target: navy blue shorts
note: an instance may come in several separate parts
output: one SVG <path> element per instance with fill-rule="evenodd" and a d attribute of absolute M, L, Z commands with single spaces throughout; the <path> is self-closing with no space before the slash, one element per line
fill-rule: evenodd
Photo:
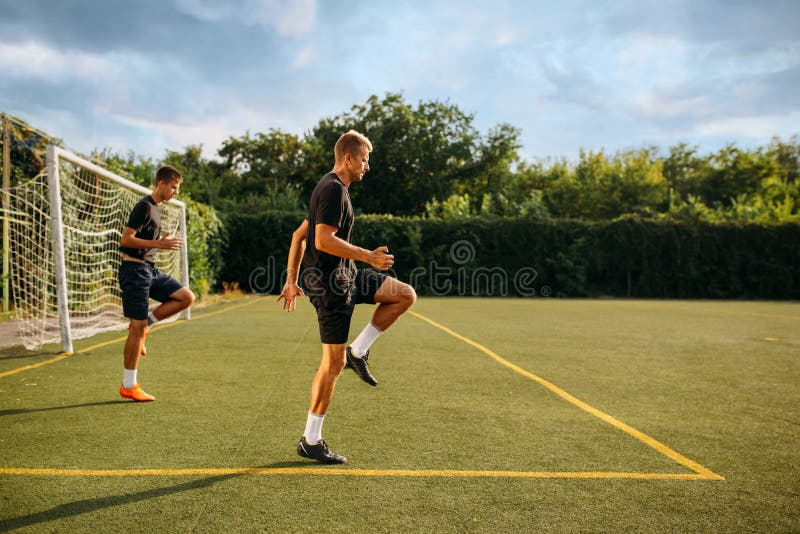
<path fill-rule="evenodd" d="M 122 295 L 123 313 L 126 318 L 137 320 L 146 320 L 149 312 L 149 298 L 161 302 L 169 301 L 169 296 L 183 287 L 181 283 L 159 270 L 153 265 L 146 262 L 122 261 L 119 271 L 119 279 Z"/>
<path fill-rule="evenodd" d="M 321 343 L 326 344 L 343 344 L 347 342 L 352 314 L 356 304 L 375 304 L 375 294 L 387 277 L 386 274 L 369 269 L 358 269 L 354 284 L 349 286 L 347 291 L 309 291 L 307 296 L 317 311 Z"/>

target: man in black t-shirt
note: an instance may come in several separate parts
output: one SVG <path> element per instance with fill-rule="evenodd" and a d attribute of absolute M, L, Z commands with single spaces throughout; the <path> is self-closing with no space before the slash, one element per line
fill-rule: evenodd
<path fill-rule="evenodd" d="M 326 463 L 345 463 L 347 458 L 330 450 L 321 437 L 322 424 L 338 378 L 345 366 L 352 368 L 362 380 L 373 386 L 378 385 L 367 365 L 370 345 L 416 301 L 416 294 L 411 286 L 372 269 L 357 269 L 354 261 L 361 261 L 383 271 L 390 269 L 395 260 L 385 245 L 371 251 L 350 244 L 354 217 L 348 189 L 352 183 L 361 181 L 369 168 L 368 159 L 373 146 L 363 134 L 350 130 L 339 138 L 334 148 L 335 164 L 333 170 L 322 178 L 312 193 L 308 216 L 293 234 L 287 265 L 287 280 L 277 301 L 284 300 L 283 308 L 289 312 L 295 309 L 296 298 L 305 294 L 298 284 L 302 256 L 303 284 L 317 313 L 322 347 L 322 360 L 312 384 L 310 406 L 305 430 L 297 447 L 298 455 Z M 351 317 L 355 304 L 361 303 L 378 304 L 371 321 L 351 343 L 347 345 Z"/>
<path fill-rule="evenodd" d="M 181 173 L 171 166 L 163 166 L 157 171 L 153 192 L 139 201 L 133 209 L 120 239 L 120 250 L 122 254 L 119 276 L 124 316 L 130 319 L 129 332 L 124 351 L 124 365 L 123 382 L 119 387 L 120 396 L 142 402 L 152 401 L 156 399 L 142 390 L 137 379 L 137 372 L 140 355 L 146 355 L 144 340 L 148 332 L 148 327 L 189 307 L 195 300 L 194 294 L 179 282 L 155 267 L 155 258 L 157 249 L 179 250 L 182 243 L 180 239 L 166 234 L 161 238 L 161 215 L 159 204 L 176 196 L 182 181 Z M 150 298 L 163 303 L 149 312 Z"/>

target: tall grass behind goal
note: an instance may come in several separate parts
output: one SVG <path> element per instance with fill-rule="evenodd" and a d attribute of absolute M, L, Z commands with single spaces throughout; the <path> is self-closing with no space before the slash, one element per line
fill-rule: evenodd
<path fill-rule="evenodd" d="M 126 323 L 123 317 L 118 277 L 121 254 L 119 244 L 122 231 L 135 204 L 151 191 L 58 147 L 50 145 L 47 152 L 47 173 L 11 189 L 11 205 L 5 215 L 10 219 L 11 281 L 20 334 L 26 348 L 31 349 L 60 340 L 62 351 L 72 352 L 72 341 L 104 331 L 123 328 Z M 188 286 L 188 270 L 185 204 L 175 199 L 161 204 L 162 232 L 183 238 L 181 250 L 158 250 L 157 267 Z M 183 316 L 190 318 L 187 309 Z"/>

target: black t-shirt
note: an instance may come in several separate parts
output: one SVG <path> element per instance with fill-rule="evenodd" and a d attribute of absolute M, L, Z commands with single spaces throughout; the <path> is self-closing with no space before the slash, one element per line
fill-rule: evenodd
<path fill-rule="evenodd" d="M 154 240 L 160 238 L 161 224 L 161 213 L 158 206 L 152 197 L 149 195 L 140 200 L 133 209 L 127 222 L 126 227 L 136 230 L 135 238 L 148 240 Z M 137 249 L 120 246 L 120 250 L 129 256 L 149 262 L 154 263 L 157 249 L 153 248 L 149 249 Z"/>
<path fill-rule="evenodd" d="M 309 207 L 306 247 L 303 259 L 304 274 L 303 279 L 307 289 L 343 288 L 351 286 L 355 282 L 356 268 L 353 260 L 338 257 L 318 250 L 315 246 L 315 224 L 324 224 L 339 227 L 335 235 L 349 243 L 351 239 L 354 217 L 353 209 L 347 188 L 334 172 L 330 172 L 323 177 L 312 192 Z"/>

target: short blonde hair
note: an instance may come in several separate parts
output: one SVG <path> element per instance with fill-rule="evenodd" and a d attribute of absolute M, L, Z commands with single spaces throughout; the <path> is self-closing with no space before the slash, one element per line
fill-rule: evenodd
<path fill-rule="evenodd" d="M 337 141 L 334 148 L 335 158 L 337 162 L 342 160 L 347 152 L 354 156 L 361 147 L 365 147 L 370 153 L 373 148 L 371 143 L 366 136 L 354 130 L 349 130 L 349 131 L 341 135 Z"/>

